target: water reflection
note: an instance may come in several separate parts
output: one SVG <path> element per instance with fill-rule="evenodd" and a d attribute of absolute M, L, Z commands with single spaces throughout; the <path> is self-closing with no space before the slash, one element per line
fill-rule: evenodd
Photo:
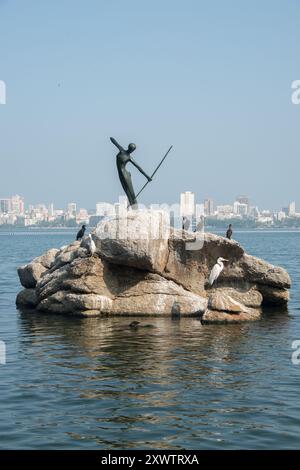
<path fill-rule="evenodd" d="M 225 443 L 227 447 L 236 447 L 237 424 L 240 434 L 256 429 L 266 430 L 270 424 L 260 422 L 259 415 L 269 408 L 269 401 L 263 396 L 257 396 L 259 380 L 267 380 L 268 371 L 272 371 L 272 380 L 280 367 L 271 352 L 269 339 L 266 343 L 264 337 L 271 334 L 275 323 L 273 343 L 276 347 L 288 333 L 289 316 L 280 314 L 274 319 L 269 317 L 259 323 L 234 325 L 201 325 L 199 320 L 191 318 L 174 319 L 168 318 L 140 318 L 141 326 L 136 329 L 129 328 L 130 318 L 72 318 L 42 315 L 26 311 L 20 314 L 19 321 L 21 348 L 25 358 L 41 363 L 49 372 L 45 386 L 49 394 L 55 394 L 54 409 L 58 411 L 63 404 L 72 417 L 76 416 L 76 432 L 66 426 L 65 438 L 81 447 L 96 445 L 102 447 L 129 448 L 133 447 L 188 448 L 206 446 L 217 448 Z M 257 359 L 265 352 L 265 357 L 263 362 Z M 255 413 L 253 417 L 253 405 L 255 401 Z M 40 376 L 37 385 L 41 388 Z M 275 333 L 280 331 L 279 339 Z"/>

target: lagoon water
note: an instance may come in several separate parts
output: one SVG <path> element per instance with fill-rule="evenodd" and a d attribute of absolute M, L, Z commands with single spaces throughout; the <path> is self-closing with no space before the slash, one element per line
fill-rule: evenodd
<path fill-rule="evenodd" d="M 271 311 L 260 322 L 237 325 L 203 325 L 196 319 L 143 319 L 141 323 L 151 325 L 132 331 L 128 326 L 130 318 L 83 319 L 18 312 L 15 307 L 15 296 L 20 289 L 16 267 L 29 261 L 51 247 L 59 247 L 74 240 L 74 233 L 70 231 L 50 232 L 33 232 L 0 233 L 0 339 L 6 343 L 6 365 L 0 365 L 1 400 L 0 405 L 0 449 L 129 449 L 148 448 L 171 449 L 295 449 L 300 447 L 300 366 L 292 363 L 292 342 L 300 339 L 300 273 L 299 262 L 300 232 L 253 232 L 235 233 L 235 237 L 250 253 L 287 268 L 293 280 L 293 286 L 289 312 Z"/>

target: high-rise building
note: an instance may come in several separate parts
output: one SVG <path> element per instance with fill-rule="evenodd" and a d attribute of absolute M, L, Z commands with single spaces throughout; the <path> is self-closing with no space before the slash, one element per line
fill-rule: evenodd
<path fill-rule="evenodd" d="M 240 195 L 236 197 L 236 202 L 238 202 L 240 204 L 246 205 L 247 207 L 246 215 L 248 214 L 250 207 L 250 200 L 248 196 L 244 195 Z"/>
<path fill-rule="evenodd" d="M 24 200 L 21 196 L 17 195 L 15 195 L 11 197 L 11 210 L 14 214 L 19 215 L 24 215 Z"/>
<path fill-rule="evenodd" d="M 208 216 L 212 216 L 214 213 L 214 203 L 212 199 L 209 198 L 204 200 L 204 207 L 205 215 Z"/>
<path fill-rule="evenodd" d="M 234 214 L 242 216 L 244 216 L 248 215 L 249 207 L 246 203 L 241 203 L 237 201 L 235 201 L 233 205 L 233 208 Z"/>
<path fill-rule="evenodd" d="M 291 218 L 292 217 L 296 215 L 296 204 L 295 202 L 291 202 L 288 207 L 288 214 Z"/>
<path fill-rule="evenodd" d="M 180 194 L 180 214 L 182 217 L 186 216 L 186 217 L 195 215 L 195 196 L 193 192 L 187 191 L 186 192 Z"/>
<path fill-rule="evenodd" d="M 68 203 L 67 208 L 67 213 L 69 217 L 76 217 L 76 213 L 77 209 L 76 203 Z"/>
<path fill-rule="evenodd" d="M 4 199 L 0 199 L 0 213 L 7 213 L 11 212 L 11 199 L 7 198 L 2 198 Z"/>
<path fill-rule="evenodd" d="M 50 205 L 49 203 L 48 210 L 48 215 L 49 217 L 53 217 L 54 215 L 54 205 L 52 202 Z"/>

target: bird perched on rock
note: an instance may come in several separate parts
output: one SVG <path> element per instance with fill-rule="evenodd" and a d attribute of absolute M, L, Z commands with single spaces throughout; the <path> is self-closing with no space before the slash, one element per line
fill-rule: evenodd
<path fill-rule="evenodd" d="M 209 283 L 211 287 L 213 284 L 217 279 L 224 268 L 224 262 L 228 261 L 228 260 L 221 257 L 220 256 L 217 260 L 217 262 L 213 267 L 210 274 L 209 279 Z"/>
<path fill-rule="evenodd" d="M 91 234 L 89 234 L 87 240 L 86 246 L 89 252 L 90 256 L 93 256 L 96 251 L 96 246 Z"/>
<path fill-rule="evenodd" d="M 231 240 L 233 234 L 232 225 L 233 224 L 229 224 L 226 234 L 226 238 L 230 240 Z"/>
<path fill-rule="evenodd" d="M 86 225 L 82 225 L 81 229 L 78 232 L 76 238 L 76 240 L 81 240 L 83 237 L 86 229 Z"/>

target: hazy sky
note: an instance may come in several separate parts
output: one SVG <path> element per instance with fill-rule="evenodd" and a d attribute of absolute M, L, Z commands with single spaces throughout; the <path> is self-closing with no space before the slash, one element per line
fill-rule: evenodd
<path fill-rule="evenodd" d="M 122 192 L 115 166 L 115 150 L 108 138 L 113 135 L 124 146 L 131 142 L 138 144 L 134 157 L 147 172 L 151 173 L 169 146 L 173 143 L 174 149 L 141 199 L 143 203 L 178 202 L 180 191 L 193 190 L 199 202 L 209 196 L 219 202 L 229 203 L 240 193 L 249 195 L 254 203 L 262 207 L 280 207 L 295 199 L 300 207 L 299 172 L 300 128 L 300 106 L 291 103 L 291 82 L 300 78 L 300 0 L 238 0 L 234 1 L 168 0 L 0 0 L 0 80 L 5 80 L 7 88 L 7 105 L 0 105 L 0 198 L 18 193 L 24 196 L 26 203 L 53 202 L 57 208 L 72 200 L 81 207 L 93 208 L 96 201 L 115 201 Z M 132 169 L 135 186 L 139 188 L 145 180 Z"/>

